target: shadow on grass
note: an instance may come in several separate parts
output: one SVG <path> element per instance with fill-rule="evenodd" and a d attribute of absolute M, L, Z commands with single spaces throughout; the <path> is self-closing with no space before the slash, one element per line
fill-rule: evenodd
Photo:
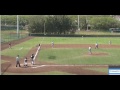
<path fill-rule="evenodd" d="M 54 59 L 55 61 L 56 57 L 57 56 L 51 56 L 47 57 L 50 59 Z"/>

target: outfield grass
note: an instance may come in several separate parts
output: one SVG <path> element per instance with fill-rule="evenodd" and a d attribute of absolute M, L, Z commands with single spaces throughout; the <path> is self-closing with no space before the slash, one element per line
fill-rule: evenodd
<path fill-rule="evenodd" d="M 80 35 L 120 35 L 120 33 L 112 33 L 108 30 L 109 31 L 96 31 L 98 30 L 93 31 L 89 30 L 91 31 L 81 30 L 80 32 L 76 32 L 75 34 Z"/>
<path fill-rule="evenodd" d="M 114 44 L 119 44 L 120 46 L 120 38 L 118 37 L 82 37 L 84 38 L 80 37 L 42 37 L 38 38 L 35 38 L 32 40 L 33 42 L 38 41 L 38 43 L 47 44 L 51 44 L 52 40 L 55 44 L 96 44 L 94 43 L 98 42 L 98 44 L 108 44 L 110 39 L 113 45 Z"/>
<path fill-rule="evenodd" d="M 11 73 L 5 72 L 4 75 L 76 75 L 74 74 L 69 73 L 65 72 L 55 71 L 49 71 L 51 72 L 47 72 L 35 73 Z"/>
<path fill-rule="evenodd" d="M 120 64 L 120 52 L 119 54 L 120 49 L 104 49 L 92 50 L 93 53 L 107 53 L 108 55 L 99 56 L 89 55 L 88 53 L 88 49 L 45 49 L 44 51 L 44 49 L 40 51 L 39 55 L 39 59 L 40 61 L 44 61 L 52 63 L 63 64 Z"/>

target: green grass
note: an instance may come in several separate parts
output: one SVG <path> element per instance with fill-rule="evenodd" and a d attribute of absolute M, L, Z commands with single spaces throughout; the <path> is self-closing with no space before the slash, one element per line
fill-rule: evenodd
<path fill-rule="evenodd" d="M 119 40 L 120 42 L 120 38 L 116 37 L 112 38 L 114 37 L 90 37 L 92 38 L 88 37 L 82 37 L 84 38 L 80 37 L 43 37 L 39 38 L 34 38 L 33 42 L 34 41 L 40 41 L 40 44 L 42 40 L 42 44 L 51 44 L 52 40 L 55 44 L 96 44 L 94 43 L 98 42 L 98 44 L 108 44 L 110 39 L 113 45 L 114 44 L 120 44 Z"/>
<path fill-rule="evenodd" d="M 24 57 L 32 49 L 32 47 L 35 47 L 39 43 L 37 41 L 34 41 L 34 39 L 32 39 L 22 43 L 24 43 L 19 44 L 12 47 L 12 49 L 10 49 L 9 48 L 2 51 L 1 53 L 1 55 L 7 55 L 8 56 L 16 57 L 16 55 L 20 55 L 20 57 Z M 21 48 L 22 48 L 22 49 Z M 20 49 L 21 49 L 21 50 Z"/>
<path fill-rule="evenodd" d="M 99 68 L 101 67 L 97 68 L 91 68 L 93 67 L 89 68 L 91 67 L 87 68 L 84 69 L 86 69 L 95 71 L 102 72 L 108 74 L 108 68 L 103 68 L 105 67 Z"/>
<path fill-rule="evenodd" d="M 99 30 L 91 31 L 92 30 L 88 31 L 84 30 L 85 31 L 81 30 L 80 32 L 76 32 L 75 34 L 80 35 L 120 35 L 120 33 L 112 33 L 108 30 L 109 31 L 97 31 Z"/>
<path fill-rule="evenodd" d="M 70 73 L 65 72 L 55 71 L 49 71 L 51 72 L 47 72 L 35 73 L 11 73 L 5 72 L 4 75 L 75 75 Z"/>
<path fill-rule="evenodd" d="M 18 50 L 22 47 L 18 46 L 18 49 L 17 46 L 11 49 L 7 49 L 1 52 L 1 55 L 7 55 L 5 56 L 17 57 L 15 56 L 20 55 L 20 57 L 23 57 L 28 53 L 30 49 L 28 49 Z"/>
<path fill-rule="evenodd" d="M 44 61 L 52 63 L 63 64 L 120 64 L 120 52 L 119 54 L 120 49 L 99 49 L 97 50 L 93 49 L 92 52 L 95 53 L 104 53 L 102 52 L 109 54 L 105 56 L 96 56 L 88 55 L 88 49 L 44 49 L 40 51 L 39 55 L 39 59 L 40 61 Z"/>

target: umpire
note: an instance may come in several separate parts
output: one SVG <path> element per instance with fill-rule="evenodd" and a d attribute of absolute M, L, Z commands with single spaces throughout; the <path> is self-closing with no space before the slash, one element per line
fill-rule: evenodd
<path fill-rule="evenodd" d="M 16 68 L 18 64 L 20 66 L 18 67 L 22 67 L 20 65 L 19 59 L 20 61 L 19 55 L 17 55 L 16 60 Z"/>

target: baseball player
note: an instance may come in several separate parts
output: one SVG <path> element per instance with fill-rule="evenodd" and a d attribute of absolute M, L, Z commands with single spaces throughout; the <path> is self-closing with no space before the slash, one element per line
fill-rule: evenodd
<path fill-rule="evenodd" d="M 109 41 L 109 45 L 111 45 L 111 41 Z"/>
<path fill-rule="evenodd" d="M 40 47 L 41 45 L 42 44 L 37 45 Z"/>
<path fill-rule="evenodd" d="M 52 40 L 51 45 L 53 49 L 54 46 L 54 42 Z"/>
<path fill-rule="evenodd" d="M 28 66 L 27 61 L 27 56 L 24 60 L 24 66 L 27 67 Z"/>
<path fill-rule="evenodd" d="M 90 45 L 89 48 L 89 54 L 92 54 L 91 47 Z"/>
<path fill-rule="evenodd" d="M 19 55 L 17 55 L 16 60 L 16 68 L 18 64 L 20 66 L 18 67 L 22 67 L 20 65 L 19 59 L 20 61 Z"/>
<path fill-rule="evenodd" d="M 95 49 L 98 48 L 98 43 L 96 41 L 95 48 Z"/>
<path fill-rule="evenodd" d="M 41 48 L 41 44 L 39 44 L 40 50 Z"/>
<path fill-rule="evenodd" d="M 82 38 L 83 40 L 83 35 Z"/>
<path fill-rule="evenodd" d="M 31 64 L 34 65 L 34 59 L 33 61 L 34 57 L 34 54 L 32 54 L 31 57 Z"/>
<path fill-rule="evenodd" d="M 9 48 L 11 48 L 11 41 L 9 44 Z"/>

